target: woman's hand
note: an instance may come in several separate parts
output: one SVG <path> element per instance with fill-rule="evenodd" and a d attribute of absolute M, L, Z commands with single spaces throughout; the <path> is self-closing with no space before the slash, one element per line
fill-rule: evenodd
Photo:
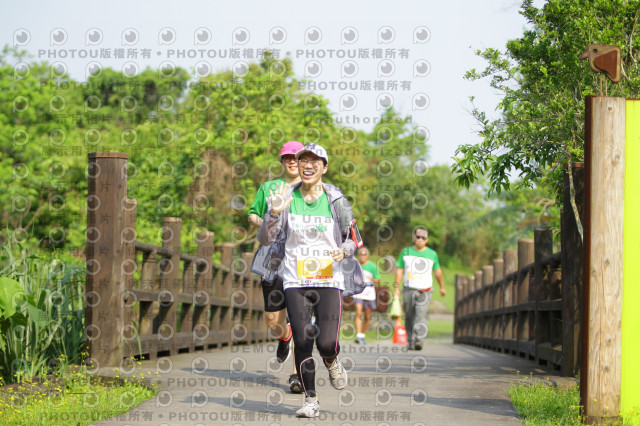
<path fill-rule="evenodd" d="M 346 253 L 344 249 L 340 248 L 334 250 L 333 251 L 332 249 L 331 254 L 333 261 L 338 262 L 342 261 L 346 256 Z"/>
<path fill-rule="evenodd" d="M 285 194 L 287 191 L 288 186 L 285 182 L 281 182 L 279 186 L 274 190 L 270 190 L 269 202 L 271 206 L 271 214 L 276 216 L 278 215 L 287 208 L 288 208 L 293 198 L 291 192 L 285 200 Z"/>

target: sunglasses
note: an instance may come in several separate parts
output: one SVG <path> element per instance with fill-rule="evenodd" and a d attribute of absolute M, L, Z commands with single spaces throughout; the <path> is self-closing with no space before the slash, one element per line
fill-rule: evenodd
<path fill-rule="evenodd" d="M 414 238 L 419 239 L 427 240 L 428 238 L 428 236 L 417 236 Z"/>

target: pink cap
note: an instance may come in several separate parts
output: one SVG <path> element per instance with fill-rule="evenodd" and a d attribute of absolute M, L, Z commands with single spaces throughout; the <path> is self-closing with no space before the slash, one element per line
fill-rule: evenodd
<path fill-rule="evenodd" d="M 304 146 L 301 142 L 295 141 L 288 141 L 282 147 L 280 155 L 281 157 L 285 155 L 290 154 L 294 155 L 298 152 L 304 148 Z"/>

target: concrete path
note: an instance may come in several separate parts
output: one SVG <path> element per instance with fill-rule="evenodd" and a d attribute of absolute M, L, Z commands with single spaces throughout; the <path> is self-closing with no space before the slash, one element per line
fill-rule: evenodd
<path fill-rule="evenodd" d="M 404 347 L 385 342 L 360 345 L 343 342 L 340 358 L 349 372 L 348 387 L 341 391 L 333 389 L 328 380 L 328 374 L 315 352 L 317 369 L 316 378 L 321 414 L 317 419 L 297 419 L 294 412 L 302 405 L 302 396 L 289 393 L 288 378 L 292 364 L 291 359 L 282 365 L 275 360 L 276 343 L 215 349 L 211 352 L 179 355 L 156 362 L 144 361 L 131 374 L 160 372 L 160 391 L 156 398 L 143 403 L 124 415 L 97 423 L 97 425 L 199 425 L 219 424 L 240 425 L 363 425 L 517 425 L 521 424 L 506 392 L 510 383 L 523 379 L 528 374 L 565 382 L 563 378 L 557 377 L 528 360 L 468 346 L 445 343 L 428 343 L 421 352 L 407 351 Z"/>

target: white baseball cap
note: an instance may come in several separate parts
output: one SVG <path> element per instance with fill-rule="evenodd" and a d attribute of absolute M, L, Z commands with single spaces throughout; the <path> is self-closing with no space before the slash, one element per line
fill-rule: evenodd
<path fill-rule="evenodd" d="M 308 144 L 301 150 L 296 153 L 296 158 L 300 159 L 300 156 L 307 152 L 309 152 L 320 158 L 324 160 L 327 165 L 328 163 L 328 156 L 327 152 L 323 146 L 313 143 Z"/>

